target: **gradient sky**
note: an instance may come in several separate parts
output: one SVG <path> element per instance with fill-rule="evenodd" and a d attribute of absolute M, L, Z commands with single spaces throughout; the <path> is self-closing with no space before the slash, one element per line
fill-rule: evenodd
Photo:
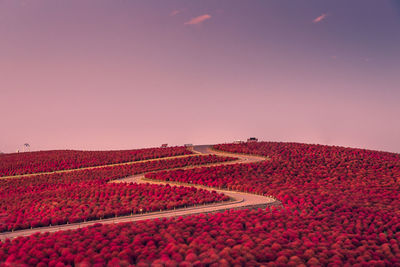
<path fill-rule="evenodd" d="M 0 152 L 14 152 L 28 142 L 33 150 L 64 149 L 119 149 L 190 143 L 199 144 L 228 142 L 253 136 L 270 141 L 290 141 L 348 146 L 400 152 L 400 1 L 394 0 L 323 1 L 319 0 L 242 1 L 230 0 L 220 1 L 204 0 L 200 1 L 58 0 L 0 0 Z"/>

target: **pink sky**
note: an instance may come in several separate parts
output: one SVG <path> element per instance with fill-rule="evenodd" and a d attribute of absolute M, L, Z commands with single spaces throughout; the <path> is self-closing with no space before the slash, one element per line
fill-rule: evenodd
<path fill-rule="evenodd" d="M 228 142 L 253 136 L 263 140 L 315 143 L 349 146 L 400 152 L 400 48 L 400 8 L 394 1 L 336 1 L 330 4 L 318 1 L 280 2 L 206 1 L 202 2 L 174 1 L 147 1 L 141 2 L 119 1 L 16 1 L 0 1 L 0 112 L 1 116 L 0 151 L 14 152 L 28 142 L 33 150 L 62 149 L 116 149 L 158 146 L 163 143 L 174 145 L 189 143 L 200 144 Z"/>

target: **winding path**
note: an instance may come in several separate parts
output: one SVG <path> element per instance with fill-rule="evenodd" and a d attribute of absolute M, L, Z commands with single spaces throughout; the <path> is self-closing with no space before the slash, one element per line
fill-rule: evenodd
<path fill-rule="evenodd" d="M 116 183 L 123 183 L 128 182 L 177 185 L 192 186 L 209 190 L 213 190 L 219 193 L 223 193 L 231 198 L 231 201 L 202 205 L 200 205 L 157 212 L 152 212 L 127 216 L 122 216 L 108 219 L 96 220 L 86 222 L 44 227 L 0 233 L 0 241 L 9 238 L 11 239 L 20 236 L 27 236 L 35 233 L 54 232 L 62 230 L 69 230 L 81 228 L 100 223 L 104 224 L 139 221 L 150 219 L 175 217 L 178 216 L 185 216 L 203 213 L 212 213 L 219 212 L 231 209 L 264 208 L 268 206 L 279 206 L 280 202 L 271 197 L 235 191 L 224 190 L 193 184 L 185 184 L 168 181 L 156 181 L 143 178 L 146 173 L 142 173 L 124 178 L 110 181 Z M 185 169 L 196 168 L 204 166 L 210 166 L 225 165 L 241 163 L 250 163 L 268 160 L 265 157 L 250 155 L 235 154 L 213 150 L 210 145 L 202 145 L 193 147 L 192 151 L 197 154 L 213 154 L 221 156 L 232 156 L 238 158 L 237 160 L 226 162 L 197 166 L 191 166 L 175 169 Z"/>

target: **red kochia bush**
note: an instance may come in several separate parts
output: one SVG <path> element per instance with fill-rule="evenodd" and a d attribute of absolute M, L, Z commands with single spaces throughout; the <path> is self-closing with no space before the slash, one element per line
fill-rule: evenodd
<path fill-rule="evenodd" d="M 114 184 L 92 183 L 75 183 L 60 187 L 47 187 L 37 188 L 32 192 L 24 192 L 21 194 L 16 194 L 2 203 L 3 213 L 7 213 L 8 217 L 3 217 L 3 226 L 0 230 L 17 230 L 32 227 L 36 227 L 69 223 L 74 223 L 89 220 L 134 214 L 144 212 L 156 211 L 206 203 L 224 201 L 229 199 L 229 197 L 208 190 L 185 187 L 168 186 L 145 184 Z"/>
<path fill-rule="evenodd" d="M 0 192 L 6 192 L 10 190 L 14 190 L 17 187 L 23 187 L 47 184 L 61 184 L 77 182 L 100 181 L 106 182 L 112 180 L 125 177 L 130 175 L 153 171 L 196 165 L 200 165 L 234 160 L 236 158 L 226 157 L 221 157 L 213 155 L 197 155 L 195 156 L 191 156 L 179 158 L 163 159 L 146 162 L 139 162 L 125 165 L 101 167 L 83 170 L 79 170 L 63 173 L 41 174 L 20 178 L 15 178 L 0 179 Z"/>
<path fill-rule="evenodd" d="M 373 229 L 369 236 L 350 232 L 348 226 L 338 223 L 334 217 L 315 219 L 313 214 L 305 213 L 295 213 L 285 208 L 278 210 L 267 211 L 259 210 L 230 211 L 211 215 L 201 215 L 168 219 L 143 221 L 135 223 L 127 223 L 92 226 L 75 230 L 32 235 L 28 237 L 21 237 L 0 243 L 0 262 L 11 265 L 29 264 L 32 259 L 47 266 L 50 262 L 74 265 L 85 264 L 90 265 L 99 264 L 103 267 L 107 264 L 135 264 L 139 266 L 148 266 L 153 263 L 188 266 L 194 265 L 205 266 L 231 266 L 235 265 L 258 266 L 262 264 L 274 266 L 293 265 L 344 265 L 359 266 L 366 265 L 400 266 L 399 232 L 387 231 L 387 237 L 391 242 L 382 244 L 378 237 L 379 229 Z M 354 218 L 355 222 L 364 219 L 362 215 L 355 214 Z"/>
<path fill-rule="evenodd" d="M 214 148 L 234 152 L 246 153 L 250 151 L 254 154 L 269 156 L 271 160 L 250 164 L 238 164 L 213 167 L 208 168 L 204 167 L 195 169 L 153 173 L 147 174 L 146 177 L 154 179 L 198 184 L 235 190 L 272 195 L 278 198 L 288 206 L 298 207 L 299 205 L 321 211 L 328 206 L 334 208 L 349 206 L 353 209 L 359 207 L 373 208 L 390 212 L 397 209 L 400 205 L 399 191 L 400 165 L 400 156 L 397 154 L 339 147 L 335 147 L 289 143 L 246 143 L 244 144 L 218 145 Z"/>
<path fill-rule="evenodd" d="M 234 152 L 258 154 L 267 156 L 271 159 L 265 162 L 155 173 L 149 175 L 150 178 L 208 185 L 275 196 L 282 202 L 283 207 L 254 211 L 231 211 L 209 215 L 200 215 L 181 218 L 143 221 L 134 223 L 98 226 L 50 234 L 38 234 L 0 243 L 0 261 L 10 265 L 27 264 L 38 255 L 34 248 L 44 252 L 38 264 L 82 264 L 93 265 L 97 263 L 103 266 L 107 263 L 144 266 L 160 264 L 175 266 L 242 266 L 296 266 L 300 265 L 323 266 L 400 266 L 400 183 L 400 158 L 398 154 L 346 148 L 288 143 L 254 143 L 217 145 L 217 149 Z M 70 251 L 61 251 L 68 247 Z"/>
<path fill-rule="evenodd" d="M 228 144 L 213 146 L 217 149 L 237 153 L 247 153 L 268 156 L 271 160 L 250 164 L 241 164 L 165 172 L 147 174 L 147 178 L 170 181 L 176 181 L 203 185 L 275 196 L 284 204 L 285 208 L 291 212 L 291 216 L 310 215 L 310 226 L 318 225 L 318 231 L 325 231 L 332 227 L 339 229 L 344 233 L 342 237 L 346 240 L 351 239 L 355 235 L 365 235 L 379 243 L 383 244 L 388 242 L 388 232 L 394 237 L 399 233 L 400 229 L 399 211 L 400 207 L 400 155 L 398 154 L 358 149 L 291 143 L 260 142 L 262 143 Z M 309 250 L 306 255 L 308 259 L 307 264 L 322 264 L 320 258 L 314 258 Z M 325 245 L 315 245 L 318 239 L 304 241 L 306 246 L 319 248 Z M 338 248 L 345 245 L 330 240 L 328 244 Z M 385 245 L 385 255 L 393 255 L 393 249 L 388 250 Z M 343 264 L 343 258 L 335 258 L 337 264 Z M 358 241 L 350 241 L 358 246 L 364 246 Z M 295 262 L 297 258 L 285 257 L 290 261 Z M 320 222 L 332 221 L 328 224 Z M 279 261 L 287 260 L 282 257 Z"/>
<path fill-rule="evenodd" d="M 87 151 L 65 150 L 58 150 L 31 152 L 4 154 L 0 155 L 0 176 L 7 176 L 52 171 L 61 170 L 103 165 L 158 158 L 181 155 L 191 154 L 191 152 L 184 147 L 171 147 L 167 148 L 154 148 L 130 150 L 100 151 Z"/>
<path fill-rule="evenodd" d="M 227 200 L 228 197 L 212 192 L 190 188 L 185 188 L 130 184 L 107 184 L 108 181 L 147 171 L 201 164 L 220 162 L 234 159 L 212 155 L 198 155 L 189 157 L 159 160 L 148 162 L 140 162 L 128 165 L 114 166 L 69 172 L 0 180 L 0 232 L 44 226 L 78 222 L 131 214 L 143 211 L 152 211 L 170 209 L 190 205 L 207 203 Z"/>

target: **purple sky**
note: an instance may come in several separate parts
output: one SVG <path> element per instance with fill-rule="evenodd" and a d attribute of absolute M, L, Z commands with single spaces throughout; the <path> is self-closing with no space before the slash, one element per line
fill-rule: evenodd
<path fill-rule="evenodd" d="M 119 149 L 158 146 L 162 143 L 177 144 L 192 143 L 197 144 L 226 142 L 255 136 L 263 140 L 331 144 L 400 152 L 400 1 L 368 0 L 348 1 L 290 0 L 270 1 L 203 1 L 51 0 L 0 0 L 0 152 L 14 152 L 28 142 L 33 150 L 62 149 Z"/>

